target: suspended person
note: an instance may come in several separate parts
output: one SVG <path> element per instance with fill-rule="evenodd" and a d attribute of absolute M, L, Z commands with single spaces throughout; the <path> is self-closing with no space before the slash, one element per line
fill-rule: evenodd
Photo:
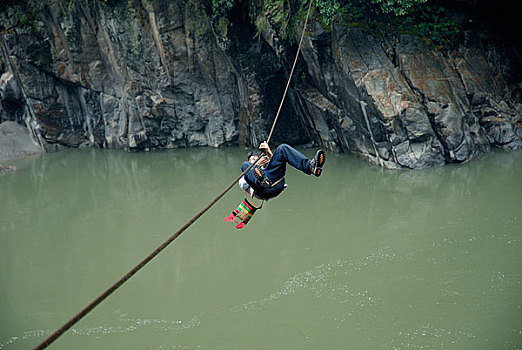
<path fill-rule="evenodd" d="M 304 154 L 292 147 L 286 144 L 280 144 L 273 153 L 265 140 L 259 147 L 267 155 L 263 155 L 260 151 L 255 150 L 248 153 L 247 158 L 248 160 L 242 163 L 241 170 L 243 172 L 253 163 L 257 162 L 239 181 L 240 188 L 245 191 L 245 199 L 240 204 L 225 221 L 238 223 L 235 228 L 241 229 L 247 224 L 256 210 L 262 208 L 255 206 L 256 199 L 263 201 L 268 200 L 277 196 L 287 187 L 284 177 L 286 173 L 286 165 L 288 164 L 308 175 L 312 175 L 319 177 L 322 173 L 325 160 L 325 152 L 322 150 L 318 150 L 312 159 L 307 158 Z M 247 197 L 247 192 L 250 196 L 250 201 Z"/>

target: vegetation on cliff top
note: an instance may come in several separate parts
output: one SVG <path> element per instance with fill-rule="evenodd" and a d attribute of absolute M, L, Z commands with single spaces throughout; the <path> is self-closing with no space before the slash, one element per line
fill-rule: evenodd
<path fill-rule="evenodd" d="M 376 32 L 384 30 L 399 33 L 407 33 L 420 36 L 431 45 L 439 47 L 447 46 L 456 41 L 461 30 L 455 20 L 445 9 L 439 6 L 430 5 L 427 0 L 312 0 L 313 4 L 313 16 L 322 23 L 323 27 L 328 31 L 333 22 L 348 26 L 360 26 Z M 275 25 L 279 36 L 284 39 L 290 39 L 295 35 L 293 27 L 296 21 L 302 21 L 306 15 L 308 0 L 256 0 L 249 3 L 251 21 L 256 24 L 260 33 L 266 24 L 266 19 L 270 17 L 270 22 Z M 240 6 L 243 0 L 212 0 L 212 18 L 221 36 L 226 36 L 230 13 L 235 6 Z"/>
<path fill-rule="evenodd" d="M 259 33 L 265 24 L 268 17 L 282 39 L 292 39 L 294 35 L 294 24 L 305 19 L 308 1 L 312 1 L 313 16 L 322 23 L 323 27 L 328 31 L 333 22 L 348 26 L 359 26 L 375 32 L 390 31 L 398 33 L 408 33 L 422 37 L 430 44 L 437 47 L 447 46 L 456 41 L 461 31 L 454 18 L 442 7 L 433 5 L 433 0 L 254 0 L 250 1 L 242 0 L 201 0 L 201 4 L 207 4 L 210 12 L 210 16 L 219 36 L 226 40 L 230 23 L 233 19 L 229 18 L 235 6 L 245 6 L 249 8 L 250 21 L 258 26 Z M 15 10 L 10 14 L 16 16 L 16 21 L 12 27 L 31 25 L 34 21 L 37 10 L 30 7 L 30 3 L 39 4 L 39 2 L 4 0 L 0 2 L 0 14 L 8 9 Z M 99 0 L 103 6 L 121 2 L 123 0 Z M 11 28 L 6 28 L 0 24 L 0 30 L 6 32 Z M 153 0 L 144 0 L 148 2 L 153 3 Z"/>

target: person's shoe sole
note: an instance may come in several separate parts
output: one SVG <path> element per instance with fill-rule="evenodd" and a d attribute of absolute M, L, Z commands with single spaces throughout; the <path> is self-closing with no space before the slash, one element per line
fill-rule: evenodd
<path fill-rule="evenodd" d="M 317 166 L 318 168 L 322 168 L 325 162 L 325 152 L 322 150 L 318 150 L 315 157 L 316 158 L 318 163 Z"/>
<path fill-rule="evenodd" d="M 324 151 L 322 150 L 318 150 L 314 158 L 316 163 L 315 165 L 312 173 L 317 177 L 319 177 L 322 173 L 322 168 L 325 162 L 326 156 Z"/>

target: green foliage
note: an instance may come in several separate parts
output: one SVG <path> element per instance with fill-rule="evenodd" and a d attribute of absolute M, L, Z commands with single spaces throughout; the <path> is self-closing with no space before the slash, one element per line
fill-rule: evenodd
<path fill-rule="evenodd" d="M 461 31 L 454 19 L 442 7 L 426 5 L 427 0 L 314 0 L 314 4 L 319 11 L 323 25 L 327 26 L 334 20 L 343 25 L 349 26 L 360 25 L 375 31 L 381 30 L 394 31 L 402 33 L 408 33 L 419 36 L 435 47 L 446 47 L 456 41 Z"/>
<path fill-rule="evenodd" d="M 227 40 L 228 32 L 228 27 L 230 23 L 228 17 L 231 11 L 236 4 L 241 2 L 241 0 L 212 0 L 212 11 L 211 18 L 217 33 L 219 37 L 223 40 Z"/>
<path fill-rule="evenodd" d="M 361 3 L 361 1 L 350 1 L 346 4 L 345 4 L 341 10 L 342 15 L 342 19 L 347 20 L 347 19 L 353 21 L 357 22 L 362 21 L 368 18 L 366 15 L 368 8 Z"/>
<path fill-rule="evenodd" d="M 187 21 L 185 22 L 185 26 L 187 29 L 195 34 L 196 38 L 202 37 L 208 32 L 210 24 L 207 8 L 205 8 L 200 0 L 191 0 L 187 1 L 186 0 L 185 11 L 191 13 L 191 16 L 187 17 Z"/>
<path fill-rule="evenodd" d="M 30 22 L 29 15 L 19 9 L 18 8 L 15 12 L 15 15 L 19 24 L 23 26 L 28 24 Z"/>
<path fill-rule="evenodd" d="M 212 19 L 214 20 L 218 18 L 228 17 L 230 10 L 235 6 L 236 2 L 241 2 L 241 0 L 212 0 Z"/>
<path fill-rule="evenodd" d="M 14 0 L 0 0 L 0 15 L 9 16 L 9 21 L 5 23 L 0 22 L 0 34 L 6 34 L 19 27 L 28 27 L 34 31 L 36 31 L 36 16 L 41 9 L 37 8 L 35 4 L 30 3 L 26 1 Z"/>
<path fill-rule="evenodd" d="M 372 3 L 379 5 L 383 13 L 392 13 L 397 16 L 401 16 L 409 14 L 412 10 L 414 6 L 418 4 L 422 4 L 427 2 L 427 0 L 371 0 Z"/>
<path fill-rule="evenodd" d="M 367 25 L 373 22 L 376 17 L 381 17 L 390 14 L 396 16 L 404 16 L 414 11 L 416 6 L 426 3 L 429 0 L 259 0 L 262 4 L 262 14 L 270 16 L 270 21 L 277 26 L 278 34 L 283 38 L 287 38 L 293 35 L 293 24 L 297 21 L 303 21 L 305 16 L 309 1 L 312 1 L 313 9 L 313 16 L 320 21 L 325 29 L 329 30 L 330 26 L 334 20 L 345 25 L 357 23 Z M 255 16 L 258 29 L 260 31 L 266 23 L 260 19 L 259 13 Z"/>
<path fill-rule="evenodd" d="M 278 33 L 281 37 L 285 39 L 293 36 L 293 24 L 292 20 L 296 20 L 296 16 L 292 16 L 293 13 L 290 1 L 284 0 L 269 0 L 264 2 L 264 12 L 270 15 L 272 23 L 278 27 Z"/>
<path fill-rule="evenodd" d="M 294 23 L 304 21 L 309 2 L 312 1 L 312 15 L 321 22 L 324 28 L 328 31 L 333 22 L 348 26 L 361 26 L 373 31 L 385 30 L 411 34 L 420 36 L 430 44 L 439 47 L 448 46 L 459 36 L 460 30 L 454 19 L 441 7 L 429 5 L 428 1 L 435 0 L 252 0 L 249 4 L 251 11 L 250 16 L 260 33 L 267 27 L 267 20 L 274 26 L 279 38 L 288 39 L 294 36 Z M 230 10 L 243 0 L 212 0 L 212 20 L 218 33 L 222 38 L 226 38 L 229 21 Z M 99 0 L 103 1 L 116 1 L 114 0 Z"/>
<path fill-rule="evenodd" d="M 342 21 L 348 20 L 362 20 L 365 15 L 373 13 L 375 15 L 380 13 L 385 14 L 393 14 L 396 16 L 403 16 L 411 13 L 416 5 L 425 3 L 429 0 L 313 0 L 313 4 L 320 14 L 320 19 L 324 26 L 328 26 L 336 18 Z M 304 7 L 308 1 L 302 0 Z"/>
<path fill-rule="evenodd" d="M 437 47 L 446 47 L 456 41 L 461 32 L 460 28 L 452 17 L 447 14 L 444 8 L 431 6 L 423 6 L 410 14 L 403 17 L 398 25 L 399 29 L 404 32 L 410 32 L 423 38 L 430 44 Z"/>
<path fill-rule="evenodd" d="M 341 3 L 337 0 L 313 0 L 313 4 L 319 12 L 321 21 L 324 26 L 329 26 L 335 17 L 339 12 L 341 8 Z"/>

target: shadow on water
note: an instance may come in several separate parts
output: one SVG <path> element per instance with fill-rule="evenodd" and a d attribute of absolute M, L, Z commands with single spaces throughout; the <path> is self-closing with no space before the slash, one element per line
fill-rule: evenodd
<path fill-rule="evenodd" d="M 519 348 L 522 344 L 522 275 L 521 198 L 522 152 L 495 152 L 468 164 L 413 171 L 393 171 L 381 169 L 345 155 L 330 153 L 324 175 L 317 180 L 289 169 L 287 177 L 289 188 L 277 199 L 267 202 L 242 232 L 222 221 L 244 196 L 235 188 L 170 247 L 55 344 L 53 348 L 144 349 L 208 348 L 269 349 L 365 348 L 462 349 Z M 198 149 L 136 154 L 116 151 L 78 150 L 46 155 L 17 162 L 18 172 L 0 175 L 0 277 L 2 281 L 0 288 L 0 349 L 31 348 L 173 233 L 237 176 L 245 151 L 233 148 L 224 150 Z"/>

